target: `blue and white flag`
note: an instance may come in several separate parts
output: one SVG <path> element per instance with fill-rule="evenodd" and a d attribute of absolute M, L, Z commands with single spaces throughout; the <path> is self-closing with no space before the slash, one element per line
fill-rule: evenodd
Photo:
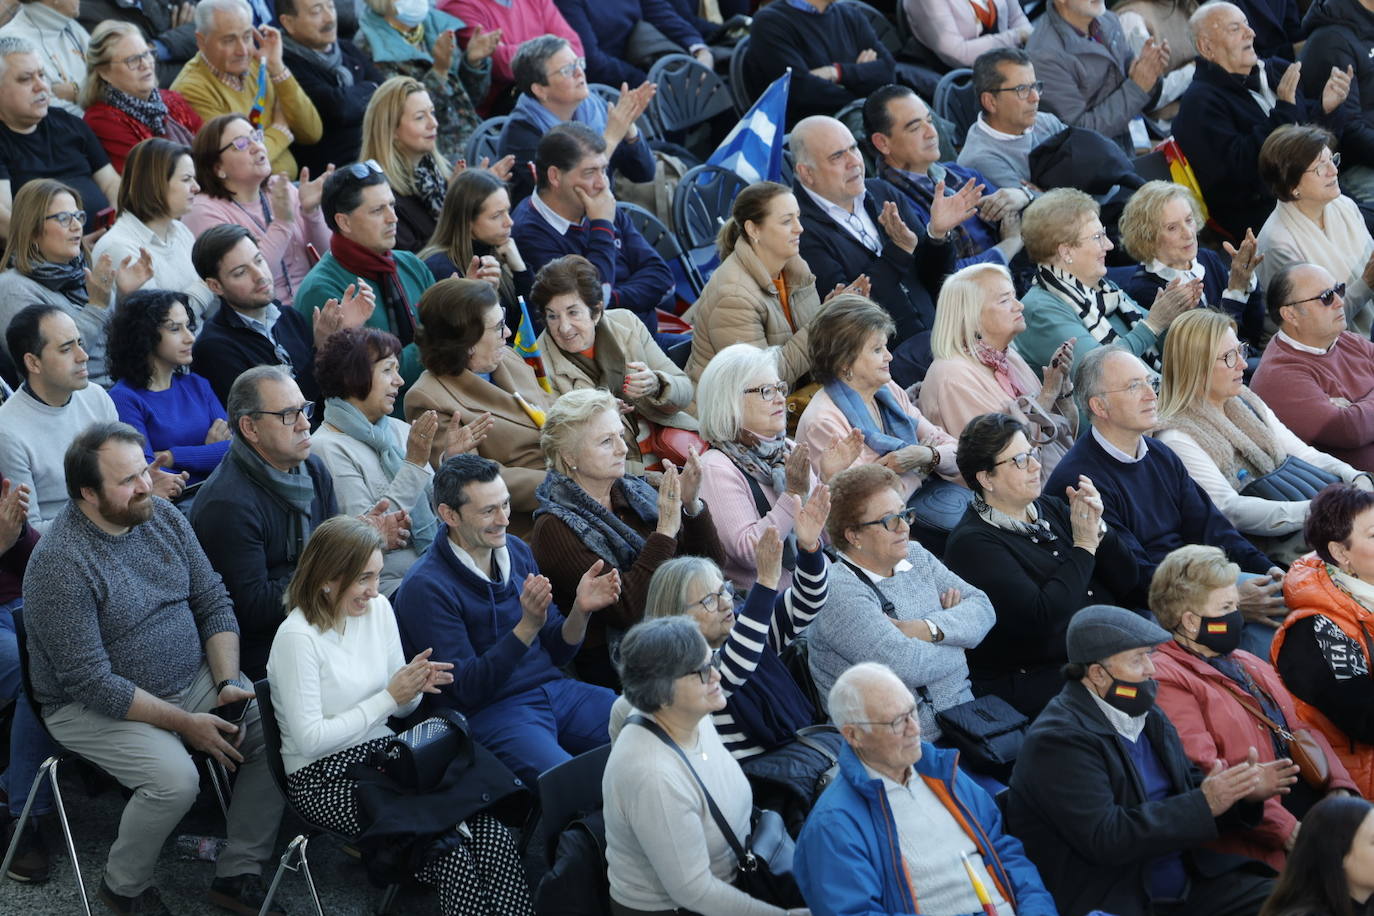
<path fill-rule="evenodd" d="M 778 181 L 781 175 L 784 129 L 790 79 L 790 69 L 773 82 L 707 160 L 708 164 L 719 166 L 733 171 L 750 183 L 762 180 Z"/>

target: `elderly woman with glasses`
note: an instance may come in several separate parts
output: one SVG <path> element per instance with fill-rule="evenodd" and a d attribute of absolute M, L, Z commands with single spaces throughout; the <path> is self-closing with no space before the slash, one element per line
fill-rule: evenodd
<path fill-rule="evenodd" d="M 996 694 L 1033 719 L 1064 685 L 1059 670 L 1065 660 L 1065 631 L 1076 609 L 1092 604 L 1119 604 L 1137 585 L 1134 557 L 1102 520 L 1103 504 L 1091 481 L 1084 476 L 1067 492 L 1068 501 L 1042 489 L 1041 447 L 1030 445 L 1024 424 L 1011 416 L 994 412 L 973 418 L 959 436 L 958 470 L 975 494 L 973 502 L 949 537 L 943 558 L 951 571 L 987 594 L 998 618 L 985 639 L 968 653 L 973 690 L 977 695 Z"/>
<path fill-rule="evenodd" d="M 734 344 L 717 353 L 700 378 L 697 400 L 701 434 L 713 447 L 700 457 L 703 472 L 701 494 L 710 506 L 725 553 L 725 576 L 743 590 L 755 581 L 756 562 L 755 549 L 760 537 L 771 527 L 777 530 L 785 542 L 783 586 L 790 584 L 790 570 L 795 564 L 796 548 L 793 525 L 813 486 L 854 463 L 864 442 L 859 429 L 829 443 L 819 462 L 819 479 L 812 467 L 809 446 L 786 438 L 787 383 L 780 378 L 778 350 L 764 350 L 748 344 Z"/>
<path fill-rule="evenodd" d="M 631 629 L 622 643 L 619 664 L 624 693 L 612 710 L 611 732 L 613 744 L 602 779 L 606 833 L 606 855 L 612 912 L 619 916 L 634 916 L 689 911 L 706 916 L 807 916 L 807 909 L 785 909 L 755 898 L 732 886 L 740 864 L 703 800 L 703 786 L 738 841 L 750 835 L 753 797 L 749 781 L 716 730 L 712 715 L 727 706 L 717 659 L 695 623 L 680 616 L 646 621 Z"/>
<path fill-rule="evenodd" d="M 827 522 L 828 537 L 839 561 L 832 567 L 825 613 L 818 614 L 808 630 L 809 666 L 819 691 L 825 696 L 841 673 L 858 662 L 875 661 L 888 665 L 919 698 L 920 731 L 933 743 L 942 736 L 934 713 L 972 699 L 966 651 L 979 645 L 997 620 L 988 596 L 952 572 L 909 535 L 916 511 L 906 507 L 905 490 L 898 475 L 884 466 L 869 464 L 843 470 L 830 481 L 832 509 Z"/>
<path fill-rule="evenodd" d="M 1260 270 L 1260 283 L 1266 286 L 1286 266 L 1304 262 L 1319 265 L 1348 287 L 1344 297 L 1348 328 L 1368 338 L 1374 326 L 1374 241 L 1357 204 L 1342 193 L 1339 184 L 1340 154 L 1333 151 L 1337 140 L 1323 127 L 1308 124 L 1279 126 L 1265 141 L 1258 156 L 1259 175 L 1278 202 L 1258 235 L 1259 251 L 1265 258 Z"/>
<path fill-rule="evenodd" d="M 1070 188 L 1057 188 L 1046 193 L 1023 210 L 1022 235 L 1028 257 L 1036 264 L 1036 275 L 1030 290 L 1022 297 L 1026 328 L 1015 341 L 1018 350 L 1030 367 L 1047 367 L 1064 341 L 1074 340 L 1074 366 L 1089 351 L 1105 344 L 1118 344 L 1142 359 L 1152 370 L 1159 371 L 1163 336 L 1174 318 L 1197 305 L 1204 289 L 1201 280 L 1177 280 L 1158 295 L 1147 309 L 1107 278 L 1106 256 L 1114 247 L 1101 222 L 1099 204 L 1084 192 Z"/>
<path fill-rule="evenodd" d="M 1374 489 L 1372 477 L 1302 441 L 1287 428 L 1260 398 L 1242 383 L 1248 347 L 1237 339 L 1235 321 L 1223 312 L 1199 310 L 1177 319 L 1166 342 L 1157 438 L 1169 446 L 1227 519 L 1271 558 L 1286 564 L 1309 550 L 1301 535 L 1311 496 L 1332 480 L 1354 482 L 1365 489 Z"/>

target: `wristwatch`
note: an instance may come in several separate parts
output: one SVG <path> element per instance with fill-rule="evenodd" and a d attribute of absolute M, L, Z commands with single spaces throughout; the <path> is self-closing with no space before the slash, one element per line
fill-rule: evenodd
<path fill-rule="evenodd" d="M 945 635 L 938 625 L 932 620 L 928 618 L 923 618 L 922 622 L 927 625 L 928 629 L 930 630 L 932 643 L 939 643 L 943 641 Z"/>
<path fill-rule="evenodd" d="M 215 694 L 218 695 L 225 687 L 230 685 L 242 687 L 239 681 L 238 677 L 233 677 L 222 680 L 215 685 Z"/>

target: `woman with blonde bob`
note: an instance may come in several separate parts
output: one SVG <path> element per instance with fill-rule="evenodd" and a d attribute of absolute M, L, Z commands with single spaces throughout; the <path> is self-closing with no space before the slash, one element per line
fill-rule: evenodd
<path fill-rule="evenodd" d="M 281 757 L 287 776 L 287 792 L 293 804 L 314 823 L 356 838 L 369 827 L 357 794 L 359 782 L 348 774 L 357 766 L 371 766 L 393 735 L 387 719 L 413 714 L 423 697 L 453 682 L 452 663 L 431 661 L 428 648 L 406 663 L 391 603 L 378 590 L 383 562 L 383 541 L 374 528 L 353 517 L 340 516 L 325 521 L 312 532 L 284 596 L 289 612 L 274 638 L 267 668 L 281 740 Z M 442 912 L 448 916 L 530 914 L 532 909 L 513 840 L 506 828 L 489 814 L 443 806 L 443 816 L 454 830 L 454 842 L 414 873 L 417 880 L 438 886 Z M 463 779 L 482 778 L 488 757 L 476 753 L 473 764 L 462 772 Z"/>
<path fill-rule="evenodd" d="M 1276 776 L 1291 789 L 1264 800 L 1261 823 L 1247 830 L 1233 826 L 1207 845 L 1213 849 L 1262 861 L 1279 870 L 1297 839 L 1301 816 L 1326 793 L 1354 793 L 1356 785 L 1323 734 L 1305 727 L 1292 698 L 1270 663 L 1238 647 L 1244 623 L 1235 582 L 1240 569 L 1218 547 L 1191 545 L 1172 550 L 1157 567 L 1150 586 L 1149 606 L 1161 626 L 1172 633 L 1174 639 L 1159 646 L 1153 657 L 1159 705 L 1177 729 L 1188 757 L 1204 772 L 1210 772 L 1217 761 L 1240 761 L 1255 753 L 1259 763 L 1277 766 Z M 1259 720 L 1259 712 L 1283 730 L 1306 731 L 1325 758 L 1331 778 L 1325 790 L 1316 790 L 1296 778 L 1296 767 L 1291 765 L 1289 741 Z"/>
<path fill-rule="evenodd" d="M 1077 435 L 1078 417 L 1069 374 L 1074 344 L 1072 338 L 1061 345 L 1042 370 L 1043 384 L 1011 344 L 1026 327 L 1023 305 L 1016 297 L 1010 273 L 1002 265 L 980 264 L 966 267 L 947 278 L 940 291 L 931 341 L 934 358 L 922 385 L 918 404 L 929 420 L 945 430 L 962 431 L 974 417 L 995 412 L 1011 416 L 1031 430 L 1032 444 L 1040 447 L 1042 479 L 1046 480 Z"/>
<path fill-rule="evenodd" d="M 614 636 L 641 620 L 650 579 L 660 565 L 678 554 L 698 554 L 722 563 L 724 556 L 709 510 L 699 497 L 702 469 L 694 450 L 680 473 L 668 462 L 657 492 L 643 477 L 627 475 L 626 452 L 619 402 L 605 389 L 586 388 L 564 393 L 548 411 L 539 441 L 549 470 L 535 493 L 538 504 L 533 531 L 527 541 L 540 570 L 552 583 L 554 604 L 572 608 L 580 578 L 599 560 L 620 572 L 622 588 L 619 599 L 592 617 L 577 657 L 578 678 L 605 686 L 619 687 L 609 648 Z"/>
<path fill-rule="evenodd" d="M 1287 563 L 1308 550 L 1301 536 L 1310 498 L 1285 500 L 1245 494 L 1245 489 L 1257 479 L 1288 465 L 1295 459 L 1341 480 L 1374 490 L 1371 476 L 1305 443 L 1292 433 L 1243 381 L 1248 349 L 1237 337 L 1234 319 L 1222 312 L 1203 308 L 1177 319 L 1166 341 L 1157 437 L 1175 452 L 1192 477 L 1233 525 L 1279 562 Z"/>

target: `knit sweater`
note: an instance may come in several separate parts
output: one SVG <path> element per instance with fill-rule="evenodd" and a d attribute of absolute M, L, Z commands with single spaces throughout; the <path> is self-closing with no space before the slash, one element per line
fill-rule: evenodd
<path fill-rule="evenodd" d="M 134 387 L 121 380 L 109 392 L 121 420 L 137 429 L 145 437 L 144 454 L 150 463 L 156 451 L 171 450 L 173 457 L 172 472 L 186 471 L 192 474 L 188 482 L 193 484 L 205 479 L 219 464 L 228 451 L 228 439 L 206 444 L 205 437 L 215 420 L 227 420 L 227 413 L 206 380 L 192 373 L 173 374 L 169 389 L 158 391 Z"/>
<path fill-rule="evenodd" d="M 28 521 L 37 531 L 46 532 L 68 501 L 63 457 L 72 440 L 92 423 L 119 420 L 115 405 L 106 391 L 93 383 L 75 392 L 66 405 L 53 407 L 41 401 L 26 387 L 21 388 L 0 406 L 0 474 L 15 487 L 27 486 L 31 493 Z"/>
<path fill-rule="evenodd" d="M 138 260 L 143 249 L 151 255 L 153 274 L 141 289 L 161 289 L 178 291 L 187 295 L 196 320 L 201 322 L 215 298 L 199 276 L 192 262 L 192 252 L 197 235 L 180 220 L 171 220 L 165 239 L 158 235 L 133 213 L 127 211 L 120 214 L 115 222 L 96 244 L 91 255 L 92 263 L 98 263 L 102 256 L 109 255 L 113 264 L 118 265 L 129 259 L 130 263 Z"/>
<path fill-rule="evenodd" d="M 1350 332 L 1343 332 L 1325 354 L 1311 354 L 1297 350 L 1277 336 L 1271 339 L 1252 380 L 1251 389 L 1262 398 L 1279 420 L 1300 439 L 1363 471 L 1374 472 L 1374 343 Z M 1330 398 L 1343 398 L 1351 402 L 1350 407 L 1337 407 Z"/>
<path fill-rule="evenodd" d="M 923 738 L 934 743 L 941 734 L 934 713 L 972 699 L 965 650 L 978 646 L 995 622 L 995 613 L 987 595 L 954 574 L 918 543 L 910 542 L 906 560 L 912 567 L 876 583 L 877 589 L 892 603 L 895 620 L 933 620 L 945 635 L 941 643 L 928 642 L 904 635 L 884 612 L 874 588 L 858 577 L 868 574 L 842 561 L 832 566 L 826 610 L 815 617 L 808 630 L 809 667 L 822 697 L 826 697 L 838 676 L 857 662 L 874 661 L 885 663 L 913 692 L 925 687 L 930 701 L 917 704 Z M 961 600 L 951 608 L 942 608 L 940 595 L 950 587 L 958 590 Z"/>
<path fill-rule="evenodd" d="M 981 114 L 967 132 L 965 142 L 957 160 L 958 164 L 977 170 L 997 187 L 1018 187 L 1031 180 L 1029 157 L 1031 150 L 1045 140 L 1059 133 L 1068 127 L 1057 116 L 1041 110 L 1036 116 L 1033 126 L 1021 136 L 1008 139 L 1003 135 L 994 135 L 986 125 Z"/>
<path fill-rule="evenodd" d="M 33 551 L 25 578 L 25 614 L 34 698 L 48 712 L 75 701 L 113 719 L 125 718 L 137 688 L 166 700 L 191 685 L 204 657 L 203 643 L 217 633 L 238 631 L 230 600 L 181 511 L 159 497 L 152 497 L 153 517 L 120 536 L 103 532 L 72 503 L 65 507 Z"/>
<path fill-rule="evenodd" d="M 88 355 L 87 371 L 90 382 L 107 388 L 111 385 L 106 364 L 106 349 L 107 329 L 114 310 L 115 293 L 111 292 L 109 304 L 92 302 L 82 305 L 60 292 L 52 290 L 23 274 L 13 267 L 0 272 L 0 328 L 7 328 L 17 313 L 27 306 L 37 304 L 56 306 L 73 319 L 81 335 L 83 347 Z"/>

